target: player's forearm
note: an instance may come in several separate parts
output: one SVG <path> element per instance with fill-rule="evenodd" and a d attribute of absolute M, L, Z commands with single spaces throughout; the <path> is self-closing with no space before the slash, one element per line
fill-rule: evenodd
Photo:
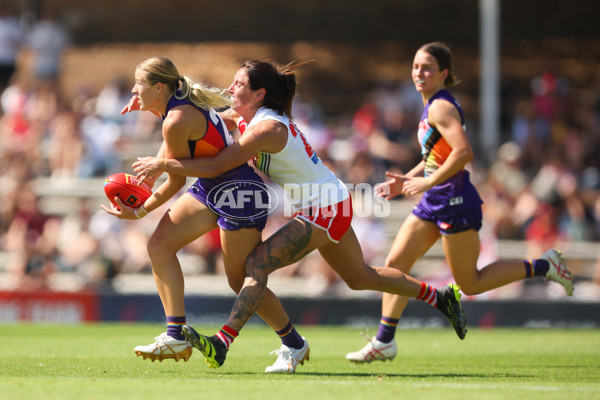
<path fill-rule="evenodd" d="M 433 186 L 440 184 L 463 169 L 473 158 L 473 154 L 469 148 L 458 150 L 453 150 L 443 164 L 432 174 L 428 177 L 429 183 Z"/>
<path fill-rule="evenodd" d="M 418 164 L 412 169 L 407 173 L 405 175 L 409 177 L 413 177 L 422 176 L 424 171 L 424 167 L 425 165 L 424 161 L 422 161 Z"/>
<path fill-rule="evenodd" d="M 165 203 L 171 198 L 178 193 L 181 188 L 185 185 L 186 181 L 186 176 L 177 176 L 169 175 L 167 179 L 159 188 L 155 190 L 153 194 L 144 202 L 144 207 L 148 213 L 159 207 Z"/>
<path fill-rule="evenodd" d="M 161 159 L 159 165 L 159 169 L 170 174 L 193 177 L 204 177 L 206 178 L 215 177 L 223 173 L 217 164 L 209 158 L 199 158 L 195 159 Z"/>

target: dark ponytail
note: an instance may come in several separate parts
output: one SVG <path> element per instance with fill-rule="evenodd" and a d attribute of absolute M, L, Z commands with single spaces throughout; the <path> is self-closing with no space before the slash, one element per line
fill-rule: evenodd
<path fill-rule="evenodd" d="M 454 75 L 453 68 L 453 58 L 452 53 L 448 45 L 442 42 L 432 42 L 421 46 L 420 50 L 432 55 L 437 61 L 440 70 L 448 69 L 448 75 L 444 83 L 446 87 L 451 87 L 456 85 L 460 83 L 460 80 Z"/>
<path fill-rule="evenodd" d="M 292 117 L 292 104 L 296 91 L 296 80 L 295 69 L 300 66 L 312 60 L 296 64 L 290 63 L 282 67 L 277 68 L 273 64 L 262 61 L 253 60 L 242 63 L 241 67 L 245 69 L 249 80 L 251 90 L 257 90 L 264 88 L 266 92 L 263 102 L 264 107 L 275 110 L 280 115 L 285 115 L 291 119 Z"/>

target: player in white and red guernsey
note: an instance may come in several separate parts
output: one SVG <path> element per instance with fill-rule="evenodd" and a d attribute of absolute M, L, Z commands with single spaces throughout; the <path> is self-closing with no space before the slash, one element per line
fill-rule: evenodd
<path fill-rule="evenodd" d="M 220 367 L 224 362 L 229 346 L 261 303 L 270 273 L 297 261 L 316 248 L 325 260 L 353 290 L 376 290 L 424 300 L 446 315 L 461 340 L 466 335 L 466 323 L 457 286 L 448 285 L 438 290 L 393 268 L 374 268 L 365 264 L 360 244 L 351 226 L 352 203 L 347 189 L 316 155 L 304 136 L 291 121 L 291 108 L 296 86 L 294 70 L 298 65 L 278 68 L 269 63 L 260 61 L 246 61 L 238 70 L 229 89 L 234 106 L 225 116 L 230 124 L 241 117 L 247 124 L 239 141 L 213 157 L 193 159 L 159 159 L 152 157 L 141 158 L 132 165 L 140 180 L 161 171 L 186 176 L 211 177 L 232 166 L 250 160 L 274 181 L 283 187 L 297 211 L 284 226 L 255 248 L 246 261 L 247 277 L 234 305 L 228 321 L 216 335 L 210 337 L 199 334 L 190 326 L 184 326 L 183 330 L 187 340 L 203 353 L 211 367 Z M 308 346 L 305 342 L 301 347 L 282 346 L 274 368 L 292 368 L 308 359 Z"/>
<path fill-rule="evenodd" d="M 287 142 L 282 150 L 276 153 L 259 152 L 252 160 L 255 166 L 285 190 L 288 199 L 295 210 L 302 210 L 294 215 L 306 219 L 324 229 L 328 234 L 330 240 L 338 242 L 347 229 L 352 217 L 351 207 L 347 208 L 347 215 L 337 217 L 340 223 L 334 224 L 337 219 L 327 218 L 317 212 L 319 208 L 335 205 L 350 198 L 349 193 L 346 187 L 321 160 L 313 150 L 303 134 L 291 120 L 286 115 L 279 115 L 272 109 L 261 107 L 256 113 L 248 125 L 244 119 L 239 119 L 238 126 L 242 135 L 246 129 L 267 120 L 276 121 L 287 127 Z"/>

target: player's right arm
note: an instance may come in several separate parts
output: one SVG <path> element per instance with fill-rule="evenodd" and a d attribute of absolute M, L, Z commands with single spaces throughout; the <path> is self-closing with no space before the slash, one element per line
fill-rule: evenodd
<path fill-rule="evenodd" d="M 287 127 L 279 122 L 272 120 L 266 120 L 248 128 L 238 142 L 226 147 L 213 157 L 195 158 L 165 158 L 147 157 L 139 158 L 132 165 L 138 179 L 143 182 L 148 177 L 162 171 L 177 175 L 197 177 L 216 177 L 241 165 L 250 160 L 260 152 L 276 153 L 282 150 L 287 142 Z"/>
<path fill-rule="evenodd" d="M 163 122 L 163 143 L 159 152 L 164 157 L 189 157 L 188 137 L 190 137 L 190 133 L 194 128 L 193 122 L 195 119 L 189 117 L 189 113 L 196 113 L 196 110 L 183 106 L 172 108 Z M 172 197 L 185 185 L 186 177 L 180 175 L 168 174 L 166 181 L 162 183 L 146 201 L 144 206 L 148 212 L 159 207 Z M 156 176 L 161 174 L 154 174 Z"/>
<path fill-rule="evenodd" d="M 174 108 L 167 116 L 164 121 L 162 126 L 163 136 L 163 143 L 158 153 L 166 157 L 180 157 L 189 156 L 189 150 L 187 142 L 190 132 L 195 126 L 192 118 L 186 118 L 186 113 L 189 113 L 189 109 Z M 148 213 L 161 206 L 171 198 L 185 185 L 186 177 L 181 175 L 169 174 L 166 181 L 162 183 L 144 203 L 142 213 Z M 137 219 L 141 216 L 145 215 L 136 214 L 136 209 L 125 205 L 117 198 L 115 201 L 119 207 L 119 211 L 116 208 L 108 209 L 102 206 L 109 213 L 116 216 L 121 219 Z M 143 182 L 139 180 L 139 185 Z"/>

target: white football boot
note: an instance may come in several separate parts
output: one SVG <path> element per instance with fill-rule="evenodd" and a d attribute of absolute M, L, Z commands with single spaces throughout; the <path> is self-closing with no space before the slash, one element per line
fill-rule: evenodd
<path fill-rule="evenodd" d="M 392 361 L 397 354 L 397 347 L 394 339 L 388 343 L 384 343 L 373 337 L 362 349 L 356 352 L 351 352 L 346 355 L 346 359 L 355 363 L 369 363 L 373 361 L 384 361 L 388 360 Z"/>
<path fill-rule="evenodd" d="M 135 347 L 134 351 L 137 356 L 142 356 L 144 360 L 149 357 L 153 363 L 156 359 L 162 362 L 163 359 L 173 359 L 177 362 L 181 359 L 188 361 L 192 354 L 192 345 L 184 340 L 178 340 L 166 334 L 168 333 L 164 332 L 155 338 L 155 342 L 145 346 L 139 346 Z"/>
<path fill-rule="evenodd" d="M 547 279 L 558 283 L 562 285 L 567 295 L 572 296 L 574 290 L 572 274 L 568 269 L 560 251 L 554 249 L 550 249 L 543 254 L 540 258 L 548 261 L 550 265 L 548 272 L 546 274 Z"/>
<path fill-rule="evenodd" d="M 299 349 L 289 347 L 282 344 L 280 348 L 270 353 L 271 354 L 278 354 L 278 358 L 272 366 L 268 366 L 265 370 L 266 373 L 294 373 L 298 364 L 303 365 L 305 361 L 309 361 L 310 348 L 305 338 L 303 336 L 303 347 Z"/>

